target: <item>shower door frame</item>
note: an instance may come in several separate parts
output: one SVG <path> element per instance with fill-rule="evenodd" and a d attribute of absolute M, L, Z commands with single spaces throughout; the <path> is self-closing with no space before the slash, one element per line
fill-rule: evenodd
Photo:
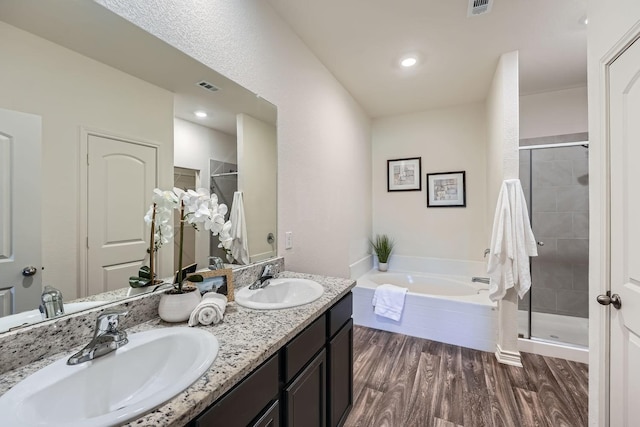
<path fill-rule="evenodd" d="M 581 141 L 559 143 L 550 143 L 531 145 L 519 146 L 519 151 L 542 149 L 547 149 L 567 147 L 580 146 L 586 147 L 588 150 L 589 140 Z M 547 342 L 553 344 L 570 345 L 572 344 L 546 340 L 542 338 L 537 338 L 532 335 L 532 316 L 533 312 L 532 299 L 532 289 L 528 293 L 529 304 L 527 314 L 527 335 L 523 338 L 531 340 Z M 532 210 L 533 200 L 533 163 L 532 152 L 530 152 L 529 163 L 530 161 L 529 174 L 529 198 L 530 202 L 527 208 L 531 227 L 533 227 L 533 214 Z M 532 259 L 530 257 L 529 267 L 531 275 L 532 273 Z M 538 244 L 543 243 L 536 240 Z"/>

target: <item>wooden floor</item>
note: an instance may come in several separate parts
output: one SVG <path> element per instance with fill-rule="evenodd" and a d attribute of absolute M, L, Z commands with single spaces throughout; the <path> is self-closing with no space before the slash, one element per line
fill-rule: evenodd
<path fill-rule="evenodd" d="M 345 426 L 431 427 L 480 426 L 510 427 L 531 426 L 587 426 L 588 394 L 588 365 L 526 353 L 522 353 L 524 369 L 498 363 L 493 354 L 407 336 L 361 327 L 354 327 L 354 404 Z"/>

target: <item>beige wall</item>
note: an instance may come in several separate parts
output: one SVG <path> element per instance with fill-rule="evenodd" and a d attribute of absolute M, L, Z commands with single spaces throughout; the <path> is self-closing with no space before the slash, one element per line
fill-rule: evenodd
<path fill-rule="evenodd" d="M 237 142 L 235 137 L 182 119 L 174 118 L 174 136 L 175 140 L 174 153 L 174 166 L 195 170 L 199 172 L 199 181 L 195 186 L 210 189 L 210 159 L 237 164 Z M 209 265 L 208 258 L 210 251 L 210 234 L 203 229 L 195 233 L 196 247 L 195 260 L 200 268 Z M 218 241 L 216 236 L 216 247 Z"/>
<path fill-rule="evenodd" d="M 173 97 L 170 93 L 42 39 L 0 22 L 0 107 L 40 115 L 43 120 L 42 156 L 43 160 L 42 175 L 43 213 L 42 217 L 43 283 L 58 287 L 67 300 L 76 297 L 79 284 L 79 245 L 80 236 L 78 212 L 79 198 L 80 131 L 82 127 L 124 137 L 160 144 L 160 171 L 171 171 L 173 160 Z M 172 173 L 160 173 L 160 186 L 170 186 L 173 180 Z"/>
<path fill-rule="evenodd" d="M 606 190 L 607 174 L 605 128 L 605 115 L 603 94 L 605 89 L 603 77 L 603 62 L 608 52 L 640 21 L 640 2 L 633 0 L 609 0 L 605 2 L 593 0 L 588 0 L 589 15 L 588 36 L 588 74 L 590 157 L 590 244 L 589 249 L 590 255 L 589 278 L 590 286 L 589 333 L 589 387 L 590 391 L 589 410 L 590 426 L 605 425 L 605 403 L 606 346 L 606 311 L 596 303 L 595 296 L 605 292 L 608 288 L 606 241 L 606 219 L 607 199 Z"/>
<path fill-rule="evenodd" d="M 394 254 L 412 256 L 481 261 L 483 249 L 487 247 L 487 231 L 485 226 L 486 198 L 486 163 L 477 160 L 486 158 L 486 114 L 484 104 L 470 104 L 374 120 L 372 133 L 373 149 L 373 215 L 374 233 L 385 233 L 394 238 L 397 244 Z M 426 173 L 447 171 L 466 171 L 466 208 L 426 208 Z M 387 192 L 387 159 L 422 157 L 422 191 L 400 192 Z"/>
<path fill-rule="evenodd" d="M 243 198 L 247 228 L 249 253 L 250 261 L 255 262 L 274 256 L 276 247 L 267 242 L 267 237 L 270 232 L 276 235 L 277 195 L 275 185 L 269 185 L 277 181 L 277 142 L 276 130 L 274 126 L 256 119 L 246 114 L 239 114 L 237 118 L 238 140 L 238 190 L 243 192 Z"/>
<path fill-rule="evenodd" d="M 150 0 L 97 0 L 103 5 L 268 100 L 278 107 L 278 242 L 284 243 L 284 232 L 293 231 L 294 248 L 285 252 L 283 244 L 279 244 L 279 253 L 285 256 L 287 269 L 345 277 L 349 277 L 349 264 L 368 255 L 367 240 L 371 232 L 371 146 L 370 119 L 352 97 L 267 3 L 262 1 L 236 1 L 212 0 L 207 2 L 191 3 L 175 0 L 162 1 Z"/>
<path fill-rule="evenodd" d="M 488 147 L 486 160 L 487 172 L 487 226 L 490 231 L 492 227 L 494 214 L 499 192 L 503 180 L 519 178 L 519 86 L 518 51 L 503 54 L 500 58 L 486 103 L 487 107 Z"/>
<path fill-rule="evenodd" d="M 520 96 L 520 139 L 534 138 L 588 132 L 588 117 L 587 86 L 570 89 Z"/>

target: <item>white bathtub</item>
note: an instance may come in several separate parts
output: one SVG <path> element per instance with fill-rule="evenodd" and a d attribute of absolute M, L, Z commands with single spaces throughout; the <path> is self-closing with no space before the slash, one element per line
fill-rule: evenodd
<path fill-rule="evenodd" d="M 491 352 L 495 351 L 498 319 L 497 305 L 488 299 L 488 285 L 472 282 L 470 277 L 393 271 L 382 273 L 372 270 L 357 280 L 357 284 L 353 291 L 354 300 L 353 307 L 354 311 L 353 318 L 355 324 L 432 340 Z M 373 310 L 372 301 L 375 288 L 386 283 L 408 288 L 404 310 L 401 318 L 398 322 L 376 315 Z"/>

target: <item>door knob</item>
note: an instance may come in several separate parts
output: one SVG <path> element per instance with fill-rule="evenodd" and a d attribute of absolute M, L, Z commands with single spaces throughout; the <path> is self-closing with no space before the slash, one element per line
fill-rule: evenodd
<path fill-rule="evenodd" d="M 542 246 L 540 247 L 544 246 L 544 242 L 540 241 L 536 242 L 538 246 Z"/>
<path fill-rule="evenodd" d="M 22 275 L 26 277 L 34 276 L 37 272 L 37 268 L 33 266 L 26 266 L 22 271 Z"/>
<path fill-rule="evenodd" d="M 603 295 L 598 295 L 596 299 L 599 304 L 604 305 L 613 305 L 615 309 L 620 309 L 622 304 L 620 296 L 617 294 L 610 295 L 610 291 L 608 291 L 607 294 Z"/>

